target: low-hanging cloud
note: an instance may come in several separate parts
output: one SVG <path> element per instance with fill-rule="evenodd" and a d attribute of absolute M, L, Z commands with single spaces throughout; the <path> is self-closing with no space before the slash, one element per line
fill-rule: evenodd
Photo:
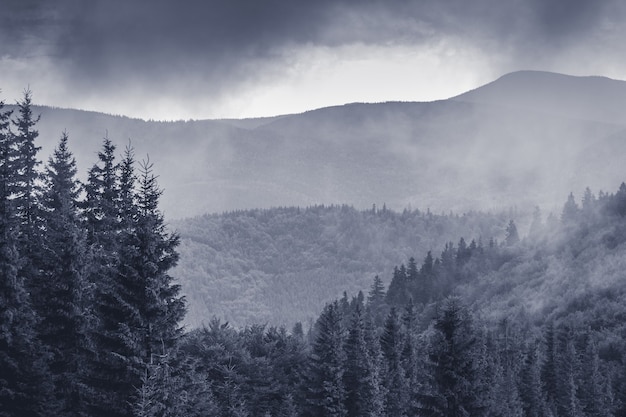
<path fill-rule="evenodd" d="M 550 68 L 550 59 L 557 59 L 565 49 L 591 44 L 602 44 L 604 49 L 621 40 L 621 22 L 626 13 L 619 0 L 600 0 L 592 2 L 584 0 L 478 0 L 474 1 L 456 0 L 387 1 L 377 0 L 266 0 L 186 0 L 182 1 L 160 0 L 96 0 L 87 2 L 78 0 L 2 0 L 4 10 L 0 17 L 0 59 L 23 60 L 45 57 L 61 83 L 71 84 L 75 90 L 92 96 L 104 91 L 132 89 L 147 92 L 217 95 L 269 76 L 280 77 L 282 67 L 289 65 L 288 52 L 307 46 L 340 47 L 349 44 L 413 46 L 417 48 L 440 39 L 458 38 L 507 63 L 507 70 L 543 61 Z"/>

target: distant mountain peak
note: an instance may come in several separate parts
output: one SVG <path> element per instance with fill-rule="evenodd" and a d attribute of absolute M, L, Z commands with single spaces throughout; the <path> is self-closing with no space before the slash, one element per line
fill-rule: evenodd
<path fill-rule="evenodd" d="M 624 124 L 623 110 L 626 106 L 626 82 L 601 76 L 576 76 L 544 71 L 524 70 L 510 73 L 504 75 L 494 81 L 450 99 L 454 101 L 461 101 L 482 104 L 511 107 L 582 119 L 615 124 Z"/>

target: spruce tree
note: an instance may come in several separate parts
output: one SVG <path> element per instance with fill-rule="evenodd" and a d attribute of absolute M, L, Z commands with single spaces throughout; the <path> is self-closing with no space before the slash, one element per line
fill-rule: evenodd
<path fill-rule="evenodd" d="M 148 161 L 141 164 L 141 169 L 137 199 L 138 216 L 135 231 L 137 247 L 132 269 L 144 286 L 143 303 L 141 310 L 144 322 L 146 350 L 145 362 L 151 362 L 153 355 L 164 354 L 172 349 L 184 331 L 181 326 L 186 310 L 184 298 L 180 294 L 180 285 L 175 283 L 169 271 L 177 264 L 179 256 L 176 250 L 179 243 L 179 236 L 167 231 L 164 218 L 158 206 L 162 191 L 158 186 L 157 179 L 152 170 L 153 165 Z"/>
<path fill-rule="evenodd" d="M 382 415 L 383 403 L 380 388 L 378 362 L 368 348 L 365 323 L 361 308 L 358 304 L 353 314 L 348 336 L 345 344 L 346 358 L 344 380 L 346 392 L 346 403 L 347 417 L 369 416 L 373 417 Z"/>
<path fill-rule="evenodd" d="M 556 408 L 558 401 L 558 389 L 559 385 L 558 368 L 559 357 L 557 337 L 554 322 L 550 322 L 544 330 L 544 359 L 541 368 L 541 380 L 546 403 L 546 408 L 556 414 Z"/>
<path fill-rule="evenodd" d="M 31 90 L 25 90 L 23 99 L 17 103 L 17 119 L 12 122 L 17 131 L 12 139 L 15 152 L 12 167 L 15 171 L 14 176 L 15 181 L 13 185 L 14 201 L 17 215 L 21 226 L 20 231 L 23 254 L 30 259 L 34 254 L 39 241 L 37 224 L 38 210 L 38 199 L 39 193 L 38 184 L 41 174 L 36 168 L 42 163 L 37 159 L 37 154 L 41 147 L 36 146 L 35 141 L 39 135 L 35 127 L 41 116 L 35 117 L 32 110 L 32 94 Z"/>
<path fill-rule="evenodd" d="M 384 286 L 381 279 L 376 274 L 367 297 L 367 311 L 373 322 L 377 327 L 382 325 L 386 314 L 387 306 L 385 302 L 385 295 L 386 297 Z"/>
<path fill-rule="evenodd" d="M 433 324 L 433 334 L 430 344 L 428 376 L 430 380 L 430 386 L 425 387 L 421 400 L 422 411 L 429 415 L 445 417 L 460 417 L 477 415 L 482 409 L 475 358 L 475 339 L 471 316 L 466 308 L 457 297 L 449 297 L 444 301 L 439 314 Z"/>
<path fill-rule="evenodd" d="M 310 370 L 308 374 L 308 387 L 309 391 L 308 400 L 309 411 L 307 415 L 319 417 L 344 417 L 348 414 L 345 405 L 346 393 L 344 382 L 345 351 L 343 345 L 344 341 L 343 330 L 341 325 L 342 319 L 338 302 L 326 305 L 316 324 L 317 337 L 314 343 L 310 359 Z"/>
<path fill-rule="evenodd" d="M 540 417 L 544 415 L 546 410 L 541 380 L 541 367 L 537 343 L 530 342 L 524 349 L 524 359 L 520 370 L 519 381 L 519 392 L 525 417 Z"/>
<path fill-rule="evenodd" d="M 42 201 L 42 216 L 44 228 L 43 245 L 40 256 L 42 271 L 37 286 L 39 297 L 36 306 L 40 318 L 39 333 L 42 341 L 51 353 L 50 371 L 54 379 L 56 397 L 61 401 L 60 414 L 76 416 L 87 415 L 86 406 L 91 394 L 88 389 L 88 364 L 95 354 L 90 335 L 91 329 L 94 325 L 92 310 L 92 287 L 88 281 L 88 266 L 89 260 L 85 233 L 81 223 L 78 207 L 79 185 L 75 178 L 76 172 L 75 161 L 67 146 L 68 136 L 64 132 L 59 143 L 48 163 L 45 179 L 45 188 Z"/>
<path fill-rule="evenodd" d="M 383 378 L 385 390 L 385 410 L 386 414 L 400 417 L 407 416 L 409 387 L 402 365 L 402 360 L 403 340 L 401 330 L 401 326 L 397 312 L 393 306 L 386 319 L 383 332 L 380 338 L 380 345 L 384 361 L 383 372 Z"/>
<path fill-rule="evenodd" d="M 610 381 L 602 370 L 597 346 L 594 340 L 589 338 L 583 357 L 581 373 L 581 382 L 579 386 L 579 390 L 581 406 L 586 416 L 593 417 L 609 417 L 613 415 L 614 404 L 609 393 Z"/>
<path fill-rule="evenodd" d="M 25 90 L 22 100 L 17 102 L 17 114 L 12 123 L 16 130 L 14 134 L 9 134 L 10 144 L 7 166 L 11 171 L 8 177 L 10 196 L 15 212 L 15 217 L 19 227 L 17 231 L 18 244 L 17 248 L 23 260 L 20 265 L 20 274 L 24 279 L 27 290 L 33 295 L 32 301 L 35 306 L 39 303 L 39 290 L 37 282 L 39 281 L 41 237 L 40 206 L 40 185 L 41 174 L 37 168 L 41 163 L 37 158 L 37 154 L 40 149 L 35 142 L 39 134 L 35 128 L 40 118 L 33 115 L 32 106 L 32 94 L 30 90 Z"/>
<path fill-rule="evenodd" d="M 508 246 L 512 246 L 516 244 L 520 241 L 519 235 L 514 221 L 512 220 L 511 219 L 506 229 L 506 231 L 505 244 Z"/>
<path fill-rule="evenodd" d="M 46 361 L 47 357 L 36 336 L 36 318 L 23 277 L 20 273 L 22 260 L 18 251 L 18 233 L 19 221 L 11 198 L 12 192 L 11 187 L 14 173 L 13 164 L 12 134 L 9 129 L 9 121 L 10 113 L 2 110 L 4 103 L 0 101 L 0 290 L 0 416 L 13 417 L 19 416 L 30 417 L 47 415 L 48 411 L 56 411 L 56 405 L 48 395 L 50 388 L 47 378 Z"/>
<path fill-rule="evenodd" d="M 120 261 L 120 231 L 118 165 L 115 160 L 115 147 L 109 139 L 104 138 L 102 149 L 98 154 L 98 162 L 89 170 L 84 207 L 88 243 L 93 257 L 89 280 L 95 286 L 94 307 L 98 325 L 94 331 L 94 340 L 98 354 L 93 365 L 92 383 L 96 388 L 97 395 L 90 411 L 93 416 L 126 416 L 130 414 L 129 399 L 135 392 L 135 387 L 139 386 L 141 375 L 141 362 L 136 354 L 136 346 L 130 338 L 132 333 L 128 331 L 128 322 L 138 316 L 138 311 L 132 304 L 128 303 L 125 288 L 120 282 L 118 274 Z"/>

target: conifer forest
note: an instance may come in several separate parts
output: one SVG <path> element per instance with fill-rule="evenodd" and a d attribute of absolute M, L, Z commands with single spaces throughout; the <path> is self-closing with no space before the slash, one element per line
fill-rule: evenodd
<path fill-rule="evenodd" d="M 626 416 L 626 184 L 614 184 L 616 192 L 586 192 L 580 200 L 570 193 L 560 212 L 544 219 L 538 209 L 528 218 L 528 234 L 512 219 L 506 219 L 501 234 L 495 226 L 503 217 L 475 214 L 472 229 L 460 227 L 466 220 L 411 209 L 399 214 L 384 207 L 361 212 L 348 208 L 308 208 L 309 220 L 348 213 L 362 224 L 396 225 L 380 246 L 397 239 L 409 220 L 438 225 L 457 224 L 449 230 L 478 230 L 479 236 L 460 235 L 423 255 L 417 250 L 396 266 L 370 278 L 370 289 L 355 292 L 353 286 L 318 308 L 321 313 L 309 322 L 283 316 L 281 325 L 267 321 L 234 325 L 217 315 L 203 318 L 201 325 L 184 326 L 189 301 L 176 275 L 181 239 L 159 208 L 158 161 L 138 157 L 131 143 L 105 138 L 83 181 L 79 180 L 70 133 L 60 132 L 54 152 L 42 163 L 38 141 L 38 115 L 33 111 L 32 94 L 27 90 L 14 108 L 0 103 L 0 416 L 205 417 L 417 417 L 611 417 Z M 301 216 L 299 207 L 247 214 L 251 216 Z M 355 271 L 373 255 L 368 252 L 345 268 Z M 223 213 L 220 221 L 236 220 L 241 213 Z M 342 251 L 341 242 L 328 244 L 334 254 Z M 263 255 L 273 268 L 282 265 Z M 333 277 L 332 267 L 319 270 Z M 325 259 L 318 253 L 311 263 Z"/>

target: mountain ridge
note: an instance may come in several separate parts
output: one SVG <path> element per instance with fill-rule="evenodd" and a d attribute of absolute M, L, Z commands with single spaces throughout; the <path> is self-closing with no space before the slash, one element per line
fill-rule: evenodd
<path fill-rule="evenodd" d="M 555 207 L 569 191 L 580 192 L 587 186 L 600 190 L 620 181 L 626 174 L 619 166 L 618 155 L 625 152 L 626 122 L 621 120 L 620 109 L 626 108 L 626 83 L 601 77 L 577 77 L 537 72 L 519 72 L 508 74 L 493 82 L 456 97 L 430 102 L 353 103 L 275 117 L 237 120 L 219 119 L 162 122 L 128 118 L 87 111 L 36 107 L 42 118 L 38 125 L 43 161 L 49 156 L 63 130 L 68 129 L 70 149 L 77 155 L 79 173 L 84 176 L 96 157 L 103 137 L 108 136 L 118 147 L 119 155 L 130 139 L 140 160 L 148 156 L 154 162 L 164 189 L 163 210 L 168 218 L 183 218 L 211 212 L 283 206 L 308 206 L 316 204 L 349 204 L 363 210 L 375 203 L 399 210 L 409 206 L 454 211 L 499 208 L 517 205 Z M 581 160 L 587 169 L 581 172 L 577 167 Z M 571 100 L 572 93 L 586 100 Z M 558 79 L 553 88 L 543 86 Z M 591 87 L 608 84 L 616 88 Z"/>

